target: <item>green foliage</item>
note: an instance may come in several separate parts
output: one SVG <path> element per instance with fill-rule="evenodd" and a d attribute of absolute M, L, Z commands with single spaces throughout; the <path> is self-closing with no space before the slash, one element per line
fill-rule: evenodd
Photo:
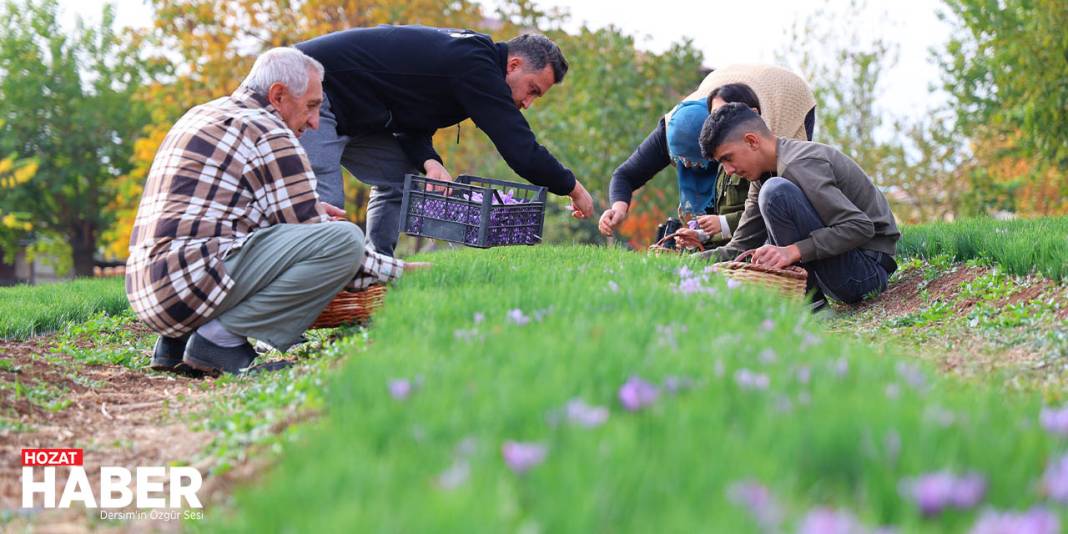
<path fill-rule="evenodd" d="M 1068 171 L 1068 84 L 1065 77 L 1068 67 L 1068 11 L 1063 0 L 944 0 L 949 12 L 946 18 L 954 24 L 954 32 L 939 60 L 943 73 L 943 87 L 951 96 L 960 132 L 988 132 L 1011 134 L 1015 140 L 1006 150 L 1011 154 Z"/>
<path fill-rule="evenodd" d="M 86 365 L 120 365 L 132 369 L 140 369 L 148 365 L 155 337 L 142 335 L 132 330 L 128 327 L 137 321 L 129 309 L 119 313 L 100 311 L 82 321 L 69 323 L 64 330 L 56 338 L 56 344 L 52 349 L 52 353 L 66 355 Z"/>
<path fill-rule="evenodd" d="M 6 0 L 0 8 L 0 113 L 5 122 L 0 128 L 0 154 L 16 153 L 24 157 L 37 157 L 39 164 L 35 178 L 6 191 L 0 199 L 0 211 L 20 211 L 29 213 L 33 227 L 65 236 L 74 250 L 74 263 L 78 275 L 91 275 L 97 234 L 111 223 L 111 215 L 103 209 L 112 198 L 115 179 L 128 170 L 132 139 L 148 121 L 147 111 L 134 97 L 146 75 L 144 64 L 137 57 L 138 50 L 114 31 L 114 7 L 105 6 L 100 27 L 87 27 L 81 21 L 72 36 L 60 27 L 57 0 Z"/>
<path fill-rule="evenodd" d="M 967 219 L 952 223 L 939 223 L 904 227 L 902 238 L 897 245 L 900 255 L 929 258 L 939 255 L 946 255 L 958 261 L 965 261 L 977 258 L 984 258 L 1003 266 L 1008 273 L 1020 275 L 1039 273 L 1057 280 L 1068 278 L 1068 242 L 1065 238 L 1068 233 L 1068 216 L 1002 221 L 986 218 Z"/>
<path fill-rule="evenodd" d="M 390 531 L 755 532 L 758 525 L 727 497 L 730 483 L 751 478 L 767 485 L 786 513 L 782 531 L 794 531 L 806 509 L 817 506 L 846 507 L 870 525 L 890 525 L 907 532 L 964 531 L 976 519 L 975 511 L 954 512 L 927 519 L 900 492 L 900 480 L 933 470 L 978 471 L 989 479 L 988 505 L 1019 510 L 1041 501 L 1036 481 L 1062 444 L 1037 426 L 1039 397 L 939 379 L 869 348 L 826 336 L 799 304 L 759 290 L 727 288 L 721 279 L 710 279 L 711 294 L 677 294 L 679 258 L 641 256 L 612 249 L 535 247 L 436 253 L 434 269 L 405 278 L 390 294 L 371 331 L 371 344 L 334 376 L 325 403 L 329 413 L 295 442 L 282 445 L 283 459 L 270 478 L 237 494 L 235 515 L 185 525 L 196 530 Z M 656 404 L 638 413 L 624 411 L 616 398 L 619 386 L 632 375 L 661 384 L 673 376 L 691 379 L 693 387 L 662 395 Z M 500 449 L 506 440 L 537 442 L 548 447 L 545 461 L 522 476 L 508 470 Z M 572 398 L 609 408 L 607 423 L 594 429 L 569 423 L 563 411 Z M 768 375 L 768 390 L 746 389 L 736 379 L 744 370 Z M 390 380 L 409 378 L 416 389 L 405 401 L 389 396 Z M 509 321 L 510 310 L 520 310 L 530 323 Z"/>
<path fill-rule="evenodd" d="M 129 308 L 121 278 L 104 279 L 80 279 L 72 281 L 32 286 L 24 285 L 0 289 L 0 338 L 20 339 L 59 329 L 70 322 L 82 321 L 102 311 L 111 314 L 120 314 Z"/>

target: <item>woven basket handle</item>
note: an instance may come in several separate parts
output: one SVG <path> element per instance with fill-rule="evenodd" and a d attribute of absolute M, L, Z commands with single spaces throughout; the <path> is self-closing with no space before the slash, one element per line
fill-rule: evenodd
<path fill-rule="evenodd" d="M 734 261 L 739 262 L 745 262 L 751 259 L 756 250 L 757 249 L 750 249 L 738 255 Z M 807 271 L 803 268 L 797 265 L 791 265 L 782 268 L 779 270 L 793 272 L 798 274 L 807 275 Z"/>
<path fill-rule="evenodd" d="M 668 240 L 677 237 L 678 231 L 673 233 L 665 236 L 656 242 L 652 247 L 660 247 Z M 698 242 L 696 249 L 701 252 L 705 251 L 704 245 Z"/>

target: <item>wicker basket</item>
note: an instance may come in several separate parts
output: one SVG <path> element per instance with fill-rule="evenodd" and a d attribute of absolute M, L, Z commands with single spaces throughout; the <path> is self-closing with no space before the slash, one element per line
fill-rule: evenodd
<path fill-rule="evenodd" d="M 332 300 L 308 329 L 329 328 L 350 324 L 366 324 L 372 315 L 383 302 L 386 291 L 385 285 L 375 285 L 363 290 L 351 292 L 343 291 Z"/>
<path fill-rule="evenodd" d="M 750 250 L 741 254 L 733 261 L 717 263 L 713 265 L 713 270 L 720 273 L 729 278 L 741 282 L 751 283 L 773 288 L 789 296 L 803 298 L 806 292 L 808 274 L 806 270 L 795 265 L 780 269 L 772 268 L 745 262 L 756 250 Z"/>

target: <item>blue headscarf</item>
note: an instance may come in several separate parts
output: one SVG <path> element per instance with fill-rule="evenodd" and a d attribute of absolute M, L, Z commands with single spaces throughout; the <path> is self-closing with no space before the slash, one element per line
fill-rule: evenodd
<path fill-rule="evenodd" d="M 676 106 L 666 126 L 666 133 L 669 155 L 676 168 L 680 194 L 680 210 L 699 215 L 705 214 L 707 209 L 714 201 L 718 164 L 703 157 L 699 145 L 699 134 L 708 114 L 706 99 L 685 101 Z M 691 166 L 687 167 L 687 161 Z"/>

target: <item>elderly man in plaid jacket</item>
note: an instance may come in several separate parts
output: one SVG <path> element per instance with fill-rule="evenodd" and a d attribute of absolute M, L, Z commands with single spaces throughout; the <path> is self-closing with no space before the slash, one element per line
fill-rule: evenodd
<path fill-rule="evenodd" d="M 317 128 L 322 94 L 323 65 L 294 48 L 276 48 L 260 56 L 239 89 L 230 95 L 190 109 L 171 129 L 158 151 L 146 183 L 133 230 L 126 279 L 126 293 L 136 315 L 160 334 L 152 361 L 152 368 L 187 373 L 244 372 L 257 355 L 247 338 L 260 339 L 283 351 L 298 341 L 304 331 L 340 290 L 388 282 L 400 276 L 406 264 L 365 247 L 362 230 L 343 219 L 343 210 L 321 202 L 316 193 L 316 178 L 297 138 L 308 128 Z"/>

